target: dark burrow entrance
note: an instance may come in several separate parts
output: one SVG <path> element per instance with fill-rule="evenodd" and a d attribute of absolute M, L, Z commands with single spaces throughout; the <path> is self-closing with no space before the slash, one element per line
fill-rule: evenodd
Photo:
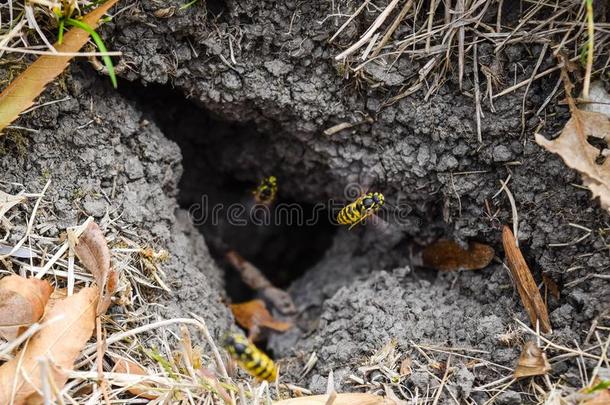
<path fill-rule="evenodd" d="M 240 276 L 225 259 L 226 251 L 233 250 L 260 269 L 275 286 L 285 289 L 296 279 L 300 277 L 320 259 L 331 243 L 336 227 L 332 225 L 327 212 L 314 209 L 313 203 L 294 200 L 287 188 L 282 188 L 282 162 L 278 163 L 273 173 L 259 172 L 253 163 L 249 175 L 244 175 L 244 168 L 231 163 L 232 149 L 242 144 L 252 148 L 250 161 L 256 163 L 257 159 L 262 159 L 260 151 L 265 149 L 266 136 L 257 131 L 254 125 L 245 125 L 224 121 L 184 98 L 184 96 L 168 87 L 156 85 L 145 87 L 124 81 L 120 87 L 124 95 L 137 103 L 147 119 L 155 122 L 167 137 L 176 142 L 182 150 L 184 172 L 181 179 L 179 201 L 181 207 L 190 211 L 197 227 L 203 234 L 213 257 L 224 270 L 227 296 L 233 303 L 253 299 L 256 294 L 242 282 Z M 252 192 L 263 177 L 274 175 L 278 178 L 278 190 L 276 202 L 266 210 L 255 204 Z M 318 220 L 305 223 L 315 215 Z M 254 147 L 251 139 L 260 139 L 260 143 L 254 142 Z"/>

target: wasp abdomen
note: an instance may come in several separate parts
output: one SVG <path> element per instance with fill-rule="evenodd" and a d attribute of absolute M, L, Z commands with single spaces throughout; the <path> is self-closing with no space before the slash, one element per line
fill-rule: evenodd
<path fill-rule="evenodd" d="M 263 352 L 259 349 L 244 336 L 237 333 L 225 335 L 224 346 L 229 353 L 246 372 L 258 379 L 269 381 L 275 381 L 277 374 L 277 368 L 273 361 Z"/>

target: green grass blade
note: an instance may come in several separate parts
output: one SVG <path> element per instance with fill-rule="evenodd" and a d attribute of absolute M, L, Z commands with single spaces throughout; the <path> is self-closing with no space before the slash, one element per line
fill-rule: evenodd
<path fill-rule="evenodd" d="M 58 39 L 58 43 L 61 45 L 63 41 L 63 39 L 65 24 L 64 20 L 63 18 L 59 20 L 59 26 Z"/>
<path fill-rule="evenodd" d="M 96 44 L 99 50 L 104 53 L 108 52 L 103 41 L 99 35 L 88 25 L 80 21 L 70 18 L 66 20 L 67 25 L 68 24 L 81 29 L 87 32 L 91 37 Z M 116 76 L 114 70 L 114 66 L 111 59 L 108 55 L 103 55 L 102 59 L 108 71 L 109 76 L 111 81 L 114 88 L 118 87 Z"/>

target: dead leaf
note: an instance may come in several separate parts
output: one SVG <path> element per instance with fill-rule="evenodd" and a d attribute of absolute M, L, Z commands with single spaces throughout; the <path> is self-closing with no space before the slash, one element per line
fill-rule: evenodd
<path fill-rule="evenodd" d="M 39 280 L 33 278 L 29 279 L 14 275 L 0 279 L 0 336 L 8 340 L 12 340 L 24 331 L 32 324 L 39 321 L 43 315 L 47 303 L 53 289 L 47 281 Z"/>
<path fill-rule="evenodd" d="M 396 402 L 390 399 L 371 394 L 361 393 L 343 393 L 337 395 L 335 399 L 332 403 L 334 405 L 396 405 Z M 315 395 L 313 396 L 309 396 L 278 401 L 272 403 L 275 405 L 307 405 L 326 404 L 329 397 L 328 395 Z"/>
<path fill-rule="evenodd" d="M 73 56 L 59 55 L 42 55 L 14 80 L 9 85 L 0 95 L 0 131 L 10 124 L 23 111 L 30 107 L 48 84 L 64 71 Z M 89 34 L 84 30 L 77 28 L 73 28 L 64 35 L 62 44 L 54 44 L 55 49 L 60 53 L 76 53 L 89 41 Z M 99 21 L 103 16 L 118 0 L 108 0 L 108 1 L 83 17 L 81 21 L 93 29 L 97 28 Z"/>
<path fill-rule="evenodd" d="M 606 389 L 592 395 L 592 397 L 582 402 L 582 405 L 606 405 L 610 404 L 610 390 Z"/>
<path fill-rule="evenodd" d="M 98 315 L 104 313 L 110 305 L 112 296 L 118 288 L 118 272 L 110 268 L 110 252 L 108 248 L 106 240 L 100 228 L 95 222 L 91 222 L 79 238 L 74 250 L 79 259 L 87 270 L 91 272 L 100 290 L 100 298 L 97 311 Z"/>
<path fill-rule="evenodd" d="M 601 380 L 600 378 L 596 377 L 592 383 L 591 386 L 580 390 L 581 395 L 586 396 L 586 398 L 582 403 L 582 405 L 605 405 L 610 404 L 610 380 Z"/>
<path fill-rule="evenodd" d="M 508 226 L 503 227 L 502 237 L 507 263 L 523 304 L 529 316 L 532 326 L 535 327 L 539 320 L 541 332 L 548 333 L 552 331 L 547 308 L 542 299 L 541 295 L 533 278 L 529 268 L 519 248 L 516 244 L 514 235 Z"/>
<path fill-rule="evenodd" d="M 120 357 L 122 358 L 116 358 L 116 362 L 112 371 L 116 373 L 121 373 L 125 374 L 146 376 L 150 374 L 141 366 L 132 360 Z M 142 381 L 140 383 L 127 387 L 127 391 L 136 396 L 152 400 L 159 397 L 160 394 L 150 389 L 154 386 L 150 382 Z"/>
<path fill-rule="evenodd" d="M 412 361 L 411 357 L 406 357 L 401 363 L 399 372 L 401 376 L 407 376 L 411 374 L 412 372 Z"/>
<path fill-rule="evenodd" d="M 549 151 L 560 155 L 567 166 L 577 170 L 581 173 L 583 184 L 590 189 L 594 197 L 599 197 L 601 205 L 605 210 L 610 210 L 610 160 L 606 158 L 610 153 L 608 146 L 610 142 L 610 119 L 603 113 L 583 111 L 575 107 L 571 109 L 572 115 L 558 138 L 550 140 L 539 134 L 535 135 L 535 141 Z"/>
<path fill-rule="evenodd" d="M 542 375 L 544 375 L 552 369 L 543 350 L 538 347 L 534 341 L 530 341 L 525 343 L 517 365 L 514 372 L 514 377 L 518 379 L 519 378 Z"/>
<path fill-rule="evenodd" d="M 424 248 L 422 252 L 422 264 L 427 267 L 433 268 L 442 271 L 478 270 L 484 268 L 490 263 L 494 256 L 494 249 L 487 245 L 475 242 L 470 243 L 467 249 L 462 248 L 457 242 L 449 240 L 440 240 Z"/>
<path fill-rule="evenodd" d="M 292 327 L 291 323 L 276 320 L 269 312 L 266 307 L 264 301 L 258 299 L 247 301 L 247 302 L 231 305 L 231 309 L 238 324 L 247 329 L 250 333 L 252 340 L 257 340 L 259 329 L 263 327 L 277 331 L 283 332 Z"/>
<path fill-rule="evenodd" d="M 61 390 L 67 380 L 66 371 L 72 370 L 76 359 L 89 339 L 92 335 L 95 323 L 95 310 L 99 293 L 97 287 L 89 287 L 81 290 L 76 294 L 56 302 L 43 318 L 43 322 L 60 317 L 60 320 L 51 323 L 31 338 L 29 342 L 14 358 L 0 367 L 0 404 L 9 404 L 14 397 L 13 404 L 17 405 L 42 402 L 39 391 L 43 385 L 41 369 L 41 360 L 48 361 L 48 377 L 52 379 L 49 384 Z"/>

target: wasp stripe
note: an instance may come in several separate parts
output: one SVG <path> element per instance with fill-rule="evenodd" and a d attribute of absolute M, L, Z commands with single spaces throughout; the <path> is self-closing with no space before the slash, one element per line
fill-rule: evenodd
<path fill-rule="evenodd" d="M 232 334 L 225 337 L 225 346 L 230 355 L 234 358 L 243 369 L 253 376 L 261 380 L 274 381 L 277 375 L 277 369 L 274 363 L 265 353 L 261 351 L 252 343 L 246 339 L 243 335 L 237 334 Z"/>
<path fill-rule="evenodd" d="M 378 211 L 384 203 L 384 196 L 380 193 L 374 192 L 376 193 L 368 193 L 361 196 L 354 201 L 343 208 L 337 216 L 337 223 L 344 225 L 351 225 L 353 226 L 363 220 L 370 215 Z"/>

